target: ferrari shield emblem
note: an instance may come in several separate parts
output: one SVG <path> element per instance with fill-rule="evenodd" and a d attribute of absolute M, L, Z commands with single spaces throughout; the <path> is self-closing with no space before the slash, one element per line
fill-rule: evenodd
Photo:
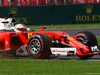
<path fill-rule="evenodd" d="M 32 33 L 28 33 L 28 37 L 29 39 L 32 35 Z"/>

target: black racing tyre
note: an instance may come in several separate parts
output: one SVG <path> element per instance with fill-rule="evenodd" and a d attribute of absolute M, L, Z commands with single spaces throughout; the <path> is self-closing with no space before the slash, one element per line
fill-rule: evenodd
<path fill-rule="evenodd" d="M 96 38 L 94 34 L 88 31 L 82 31 L 84 32 L 80 32 L 75 35 L 76 36 L 76 40 L 77 40 L 86 45 L 89 47 L 97 45 L 98 47 L 98 43 Z M 77 56 L 83 59 L 87 59 L 93 56 L 94 55 L 80 55 L 82 56 Z"/>
<path fill-rule="evenodd" d="M 88 59 L 94 55 L 81 55 L 77 57 L 80 57 L 78 58 L 84 59 Z"/>
<path fill-rule="evenodd" d="M 50 48 L 52 45 L 52 41 L 50 37 L 46 34 L 42 33 L 36 33 L 32 35 L 29 40 L 27 46 L 28 53 L 31 58 L 38 59 L 36 58 L 43 59 L 47 59 L 50 55 L 51 53 Z"/>

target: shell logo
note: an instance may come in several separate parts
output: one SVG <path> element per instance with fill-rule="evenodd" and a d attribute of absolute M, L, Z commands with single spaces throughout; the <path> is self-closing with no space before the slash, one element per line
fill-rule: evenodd
<path fill-rule="evenodd" d="M 67 39 L 73 41 L 75 39 L 71 37 L 67 37 Z"/>

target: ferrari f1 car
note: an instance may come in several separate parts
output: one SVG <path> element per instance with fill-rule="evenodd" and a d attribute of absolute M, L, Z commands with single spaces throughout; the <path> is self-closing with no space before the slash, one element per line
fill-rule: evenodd
<path fill-rule="evenodd" d="M 81 58 L 85 59 L 91 57 L 96 54 L 100 54 L 100 52 L 98 48 L 98 43 L 96 38 L 94 34 L 90 32 L 86 31 L 83 31 L 76 34 L 73 37 L 71 36 L 63 30 L 64 31 L 45 31 L 43 30 L 47 27 L 42 27 L 42 29 L 38 30 L 31 30 L 28 28 L 27 28 L 22 24 L 15 24 L 16 20 L 17 19 L 11 18 L 0 18 L 0 26 L 1 24 L 0 31 L 0 51 L 5 51 L 5 52 L 9 50 L 10 52 L 15 51 L 17 57 L 18 56 L 30 56 L 30 57 L 35 59 L 40 58 L 40 59 L 49 58 L 49 56 L 53 54 L 53 55 L 68 56 L 75 56 L 75 55 L 80 57 Z M 19 25 L 21 26 L 18 26 Z"/>

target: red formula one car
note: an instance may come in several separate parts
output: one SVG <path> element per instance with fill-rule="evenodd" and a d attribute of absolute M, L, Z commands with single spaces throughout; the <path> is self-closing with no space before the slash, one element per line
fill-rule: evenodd
<path fill-rule="evenodd" d="M 30 56 L 30 57 L 35 59 L 40 58 L 48 58 L 51 54 L 65 56 L 75 56 L 75 55 L 80 57 L 81 58 L 86 58 L 84 59 L 91 57 L 96 54 L 100 54 L 100 52 L 98 48 L 98 45 L 97 40 L 93 33 L 86 31 L 80 32 L 78 33 L 74 36 L 73 37 L 71 36 L 63 30 L 64 31 L 43 31 L 43 29 L 47 28 L 43 26 L 41 30 L 31 30 L 28 28 L 27 28 L 22 24 L 15 24 L 15 27 L 14 24 L 16 21 L 16 19 L 12 18 L 4 19 L 6 18 L 0 18 L 0 26 L 1 24 L 0 31 L 0 51 L 16 51 L 16 56 Z"/>

